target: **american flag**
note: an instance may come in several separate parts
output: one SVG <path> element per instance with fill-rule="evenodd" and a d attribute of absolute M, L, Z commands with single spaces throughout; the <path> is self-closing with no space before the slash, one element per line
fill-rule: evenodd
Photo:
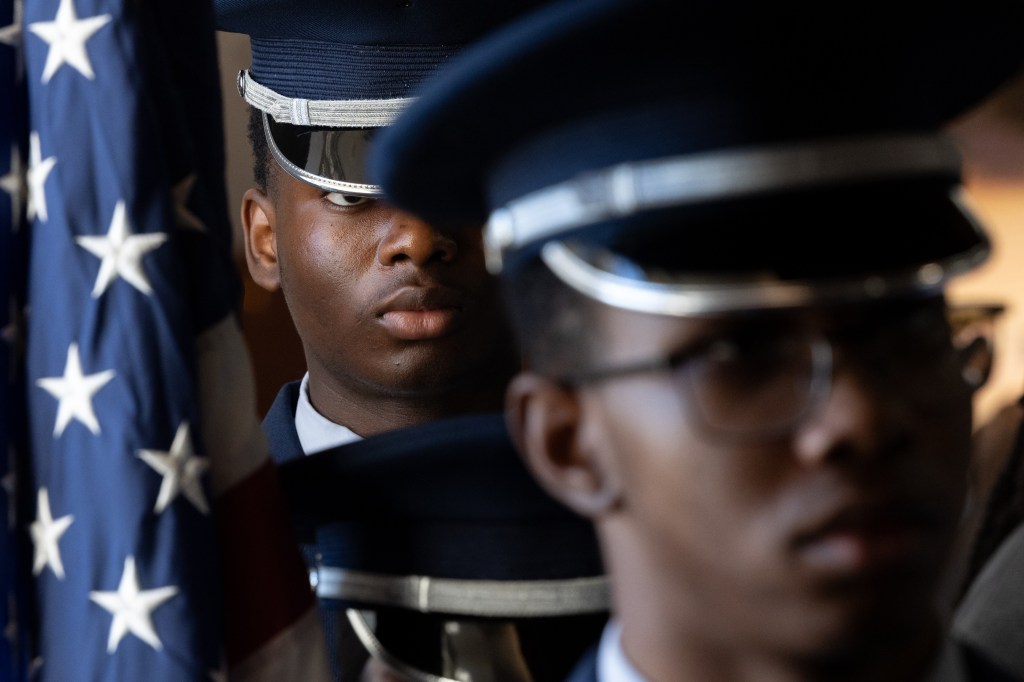
<path fill-rule="evenodd" d="M 224 187 L 223 134 L 213 15 L 208 0 L 162 3 L 149 0 L 35 0 L 24 7 L 0 0 L 0 16 L 21 29 L 11 59 L 24 67 L 28 113 L 25 184 L 28 246 L 24 403 L 28 430 L 25 464 L 16 471 L 24 516 L 32 590 L 15 590 L 27 617 L 5 619 L 14 642 L 31 644 L 30 674 L 49 680 L 185 680 L 281 678 L 322 678 L 323 643 L 313 600 L 288 525 L 256 415 L 251 369 L 237 319 L 241 289 L 233 258 Z M 7 262 L 9 278 L 17 284 L 17 270 Z M 19 92 L 5 80 L 3 94 Z"/>

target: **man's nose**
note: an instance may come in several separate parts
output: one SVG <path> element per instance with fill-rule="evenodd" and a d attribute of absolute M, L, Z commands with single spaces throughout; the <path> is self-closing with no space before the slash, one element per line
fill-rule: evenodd
<path fill-rule="evenodd" d="M 414 215 L 396 210 L 393 214 L 383 237 L 378 246 L 378 258 L 381 264 L 389 266 L 408 261 L 419 267 L 424 266 L 432 262 L 450 262 L 456 257 L 458 248 L 454 239 Z"/>
<path fill-rule="evenodd" d="M 866 460 L 884 453 L 905 449 L 909 443 L 913 415 L 905 395 L 897 384 L 899 380 L 890 384 L 859 362 L 839 362 L 833 369 L 831 391 L 817 411 L 798 428 L 794 438 L 794 451 L 798 460 L 809 466 L 820 465 L 831 461 L 848 460 Z"/>

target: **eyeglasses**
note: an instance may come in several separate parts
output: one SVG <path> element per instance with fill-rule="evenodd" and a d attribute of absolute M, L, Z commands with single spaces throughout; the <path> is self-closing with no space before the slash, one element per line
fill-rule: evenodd
<path fill-rule="evenodd" d="M 639 373 L 667 372 L 690 407 L 694 419 L 706 432 L 737 440 L 748 440 L 788 434 L 822 405 L 830 393 L 837 348 L 841 346 L 844 360 L 858 363 L 887 387 L 883 390 L 899 390 L 921 406 L 948 400 L 952 390 L 964 390 L 964 357 L 958 352 L 941 306 L 929 306 L 912 311 L 894 312 L 864 324 L 851 325 L 828 335 L 799 322 L 761 318 L 663 357 L 627 365 L 585 372 L 568 378 L 567 383 L 581 385 Z"/>

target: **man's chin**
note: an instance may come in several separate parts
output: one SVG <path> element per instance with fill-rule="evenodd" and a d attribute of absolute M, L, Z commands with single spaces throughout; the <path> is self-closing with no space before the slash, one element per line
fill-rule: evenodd
<path fill-rule="evenodd" d="M 493 405 L 481 405 L 479 411 L 503 409 L 504 388 L 511 376 L 505 376 L 495 370 L 493 366 L 483 364 L 467 366 L 465 362 L 466 354 L 442 353 L 440 357 L 430 356 L 418 358 L 416 362 L 406 362 L 402 364 L 400 377 L 392 377 L 389 384 L 381 383 L 381 390 L 395 399 L 439 400 L 439 409 L 446 402 L 458 404 L 464 403 L 467 395 L 483 396 L 492 394 L 497 396 Z M 453 359 L 463 360 L 454 364 Z"/>
<path fill-rule="evenodd" d="M 887 596 L 851 595 L 847 598 L 817 603 L 801 616 L 794 615 L 789 628 L 785 622 L 778 623 L 777 634 L 785 637 L 786 642 L 780 642 L 808 665 L 826 672 L 831 669 L 837 672 L 851 670 L 861 662 L 890 656 L 894 647 L 910 646 L 936 630 L 939 623 L 937 611 L 931 602 L 922 598 L 902 598 Z M 823 675 L 820 679 L 833 679 L 831 675 Z"/>

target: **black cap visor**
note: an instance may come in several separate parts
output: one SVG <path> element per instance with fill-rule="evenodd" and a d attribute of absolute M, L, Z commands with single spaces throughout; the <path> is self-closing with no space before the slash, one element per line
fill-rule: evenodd
<path fill-rule="evenodd" d="M 382 193 L 379 187 L 369 182 L 366 170 L 366 162 L 373 137 L 378 128 L 341 128 L 302 126 L 276 122 L 264 111 L 263 115 L 264 129 L 271 152 L 283 169 L 295 178 L 314 185 L 326 191 L 361 196 L 378 196 Z"/>

